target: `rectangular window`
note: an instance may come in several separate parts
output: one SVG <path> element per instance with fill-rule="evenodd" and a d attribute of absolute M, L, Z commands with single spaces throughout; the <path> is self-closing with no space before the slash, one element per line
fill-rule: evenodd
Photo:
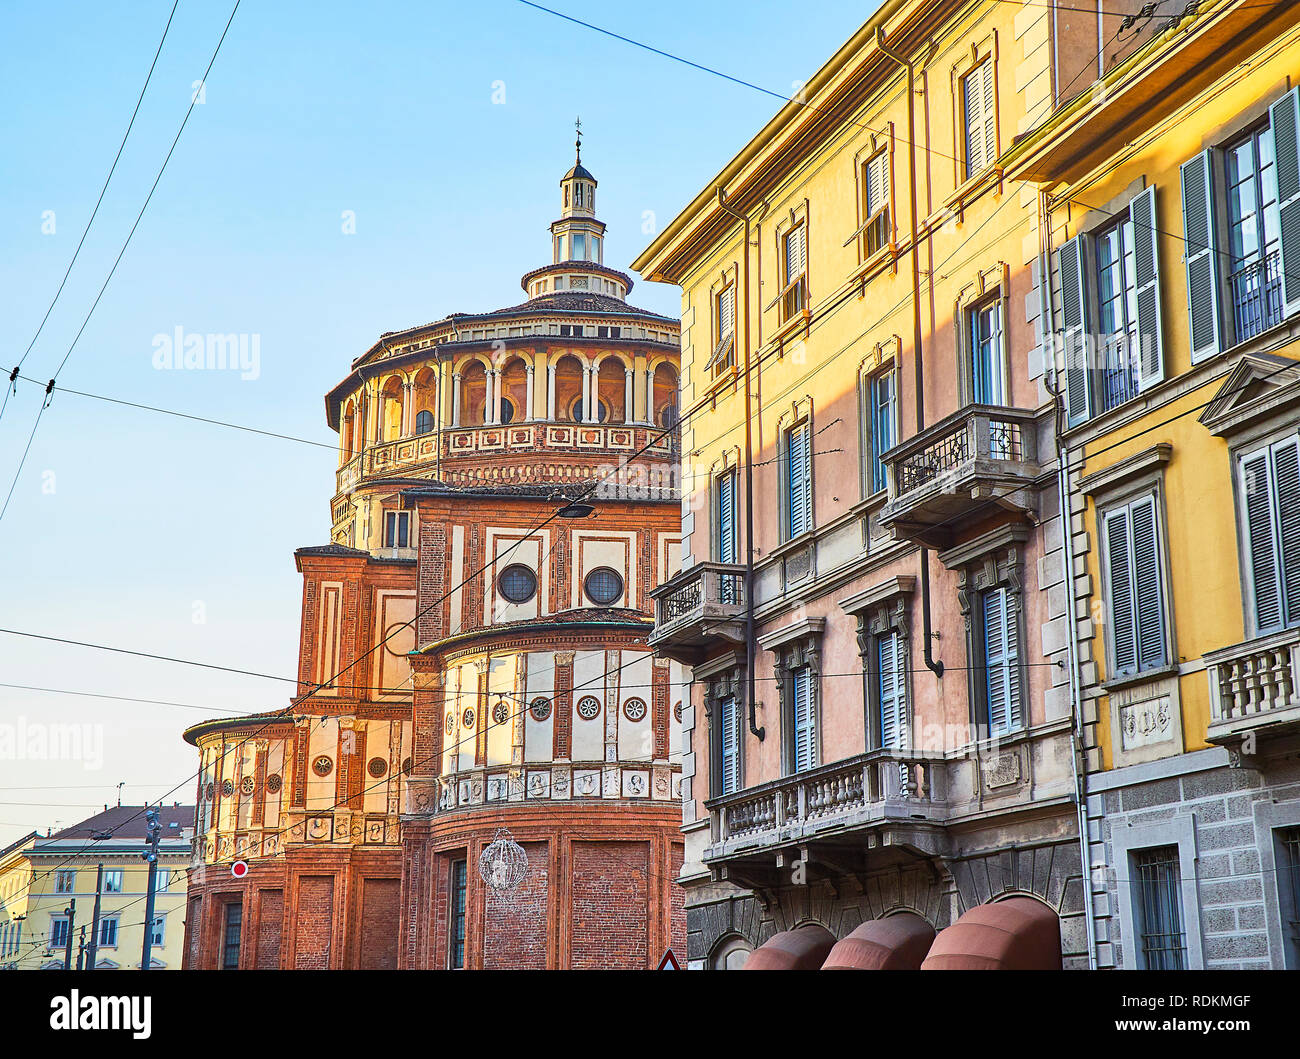
<path fill-rule="evenodd" d="M 116 916 L 100 918 L 99 946 L 103 947 L 113 947 L 117 946 L 118 930 L 118 920 Z"/>
<path fill-rule="evenodd" d="M 450 890 L 451 908 L 449 950 L 449 969 L 464 969 L 465 963 L 467 885 L 467 866 L 465 860 L 457 860 L 451 864 Z"/>
<path fill-rule="evenodd" d="M 1278 872 L 1277 881 L 1283 933 L 1287 953 L 1286 964 L 1288 969 L 1300 969 L 1300 827 L 1289 827 L 1276 831 Z"/>
<path fill-rule="evenodd" d="M 226 970 L 238 969 L 240 960 L 242 917 L 242 903 L 238 901 L 226 903 L 225 908 L 220 968 Z"/>
<path fill-rule="evenodd" d="M 888 151 L 880 151 L 862 165 L 864 257 L 869 257 L 888 245 L 891 233 L 889 209 L 890 187 Z"/>
<path fill-rule="evenodd" d="M 806 225 L 801 223 L 784 235 L 782 263 L 783 268 L 782 301 L 782 320 L 789 320 L 804 309 L 806 305 Z"/>
<path fill-rule="evenodd" d="M 69 935 L 69 920 L 65 917 L 51 917 L 50 945 L 52 949 L 61 949 L 66 947 Z"/>
<path fill-rule="evenodd" d="M 793 754 L 792 758 L 794 771 L 800 772 L 816 767 L 817 761 L 816 727 L 811 668 L 806 665 L 793 670 L 791 677 Z"/>
<path fill-rule="evenodd" d="M 73 893 L 75 890 L 76 870 L 59 870 L 56 875 L 56 882 L 55 891 L 60 894 Z"/>
<path fill-rule="evenodd" d="M 1183 930 L 1179 854 L 1176 845 L 1145 850 L 1132 854 L 1133 891 L 1137 907 L 1135 915 L 1140 967 L 1149 970 L 1183 970 L 1186 965 L 1185 935 Z"/>
<path fill-rule="evenodd" d="M 710 361 L 710 366 L 715 374 L 720 374 L 735 365 L 735 283 L 729 285 L 714 297 L 714 349 Z"/>
<path fill-rule="evenodd" d="M 1164 599 L 1159 540 L 1159 529 L 1155 496 L 1146 496 L 1103 514 L 1103 546 L 1105 554 L 1106 588 L 1111 632 L 1111 676 L 1131 675 L 1168 664 L 1166 611 Z"/>
<path fill-rule="evenodd" d="M 1249 584 L 1251 589 L 1249 606 L 1256 635 L 1300 625 L 1300 442 L 1293 436 L 1247 453 L 1240 460 L 1240 492 L 1244 515 L 1244 535 Z"/>
<path fill-rule="evenodd" d="M 740 789 L 740 712 L 735 696 L 731 695 L 720 700 L 718 708 L 718 716 L 721 733 L 720 762 L 720 772 L 718 788 L 718 794 L 723 795 L 733 793 Z"/>
<path fill-rule="evenodd" d="M 1272 128 L 1264 123 L 1224 149 L 1228 231 L 1229 289 L 1236 342 L 1244 341 L 1279 323 L 1283 317 L 1282 278 L 1280 264 L 1280 214 Z"/>
<path fill-rule="evenodd" d="M 717 502 L 717 521 L 718 545 L 717 552 L 718 562 L 732 564 L 737 563 L 738 543 L 736 480 L 736 472 L 732 470 L 726 472 L 718 477 L 716 494 Z"/>
<path fill-rule="evenodd" d="M 887 473 L 883 454 L 895 445 L 897 437 L 897 391 L 895 370 L 891 369 L 871 377 L 869 384 L 870 414 L 870 493 L 879 492 L 887 487 Z"/>
<path fill-rule="evenodd" d="M 1100 354 L 1099 403 L 1102 412 L 1135 397 L 1139 391 L 1140 369 L 1136 356 L 1138 345 L 1137 316 L 1137 291 L 1134 252 L 1134 233 L 1131 219 L 1126 217 L 1097 234 L 1093 240 Z"/>
<path fill-rule="evenodd" d="M 992 405 L 1004 405 L 1006 401 L 1004 370 L 1001 302 L 998 298 L 968 311 L 968 344 L 970 352 L 971 391 L 973 402 Z"/>
<path fill-rule="evenodd" d="M 582 233 L 576 233 L 572 235 L 573 247 L 573 258 L 576 260 L 586 260 L 586 236 Z"/>
<path fill-rule="evenodd" d="M 123 871 L 120 869 L 111 870 L 105 871 L 103 877 L 103 893 L 121 893 L 123 889 Z"/>
<path fill-rule="evenodd" d="M 812 529 L 812 471 L 811 424 L 805 420 L 786 431 L 785 478 L 787 503 L 786 520 L 786 536 L 789 540 Z"/>
<path fill-rule="evenodd" d="M 876 664 L 875 684 L 878 714 L 880 748 L 900 749 L 904 744 L 906 720 L 905 681 L 907 661 L 903 648 L 904 640 L 895 629 L 876 637 Z"/>
<path fill-rule="evenodd" d="M 169 869 L 159 866 L 154 866 L 154 877 L 155 893 L 163 893 L 168 891 L 170 883 L 171 873 Z"/>
<path fill-rule="evenodd" d="M 964 113 L 965 151 L 965 179 L 970 179 L 992 164 L 996 157 L 996 131 L 993 74 L 993 60 L 989 57 L 962 79 L 962 93 Z"/>
<path fill-rule="evenodd" d="M 1023 724 L 1020 696 L 1020 671 L 1018 653 L 1018 618 L 1015 600 L 1009 588 L 1002 586 L 983 593 L 981 601 L 981 626 L 985 675 L 984 681 L 986 717 L 990 735 L 995 736 L 1017 729 Z"/>
<path fill-rule="evenodd" d="M 159 915 L 154 918 L 151 928 L 151 945 L 159 947 L 164 946 L 165 942 L 165 915 Z"/>
<path fill-rule="evenodd" d="M 410 512 L 385 511 L 384 516 L 384 530 L 383 543 L 384 547 L 401 548 L 407 548 L 409 544 L 409 534 Z"/>

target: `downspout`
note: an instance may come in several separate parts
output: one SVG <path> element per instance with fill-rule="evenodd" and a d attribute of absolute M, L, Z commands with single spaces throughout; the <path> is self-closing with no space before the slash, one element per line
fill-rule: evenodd
<path fill-rule="evenodd" d="M 883 29 L 877 26 L 876 43 L 881 53 L 906 70 L 908 111 L 910 233 L 912 245 L 911 257 L 916 423 L 918 435 L 924 428 L 924 373 L 919 271 L 919 253 L 916 156 L 914 68 L 912 64 L 886 45 Z M 932 645 L 933 641 L 929 573 L 929 549 L 921 546 L 919 553 L 923 628 L 922 635 L 924 664 L 938 677 L 943 677 L 944 663 L 933 658 Z"/>
<path fill-rule="evenodd" d="M 1094 971 L 1097 966 L 1091 863 L 1087 826 L 1087 776 L 1082 708 L 1082 684 L 1077 640 L 1078 628 L 1074 594 L 1075 581 L 1072 538 L 1072 516 L 1067 476 L 1068 448 L 1062 437 L 1065 420 L 1061 389 L 1058 385 L 1048 390 L 1052 395 L 1055 420 L 1055 439 L 1058 461 L 1057 484 L 1068 620 L 1071 626 L 1067 641 L 1071 710 L 1075 745 L 1071 754 L 1084 890 L 1084 911 L 1089 968 Z M 1053 378 L 1055 383 L 1054 337 L 1056 333 L 1054 303 L 1052 295 L 1050 206 L 1045 192 L 1039 194 L 1040 254 L 1039 300 L 1044 352 L 1053 349 Z M 1084 758 L 1084 767 L 1080 768 L 1080 758 Z"/>
<path fill-rule="evenodd" d="M 745 340 L 743 382 L 745 424 L 744 428 L 745 462 L 744 470 L 746 545 L 745 586 L 746 686 L 749 732 L 761 742 L 765 737 L 765 728 L 756 724 L 755 678 L 756 658 L 754 576 L 753 466 L 751 412 L 752 388 L 750 354 L 750 271 L 749 264 L 750 242 L 750 223 L 748 215 L 740 213 L 725 205 L 725 190 L 720 184 L 717 188 L 717 202 L 720 209 L 743 223 L 744 239 L 742 254 L 743 331 Z"/>

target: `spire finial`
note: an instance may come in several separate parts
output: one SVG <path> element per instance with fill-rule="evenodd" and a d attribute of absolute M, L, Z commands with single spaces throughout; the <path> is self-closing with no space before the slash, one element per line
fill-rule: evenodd
<path fill-rule="evenodd" d="M 575 120 L 575 125 L 577 136 L 575 143 L 576 149 L 576 162 L 580 164 L 581 140 L 581 123 L 580 116 Z"/>

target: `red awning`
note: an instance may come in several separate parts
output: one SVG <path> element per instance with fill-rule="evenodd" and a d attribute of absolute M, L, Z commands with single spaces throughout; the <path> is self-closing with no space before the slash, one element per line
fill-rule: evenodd
<path fill-rule="evenodd" d="M 834 935 L 820 924 L 806 924 L 792 930 L 776 934 L 752 953 L 745 964 L 743 970 L 815 970 L 821 967 L 827 955 L 837 942 Z"/>
<path fill-rule="evenodd" d="M 952 925 L 939 933 L 922 965 L 921 970 L 1060 970 L 1062 965 L 1059 920 L 1054 912 L 1039 901 L 1026 897 L 1015 897 L 971 908 Z"/>
<path fill-rule="evenodd" d="M 933 927 L 917 914 L 900 913 L 885 918 L 865 922 L 833 947 L 822 966 L 822 970 L 916 970 L 920 968 L 936 936 Z"/>

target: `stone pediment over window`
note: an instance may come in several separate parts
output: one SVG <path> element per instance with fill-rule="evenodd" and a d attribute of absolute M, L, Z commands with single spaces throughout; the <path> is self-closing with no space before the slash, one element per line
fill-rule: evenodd
<path fill-rule="evenodd" d="M 1216 437 L 1233 438 L 1247 433 L 1268 432 L 1289 422 L 1294 424 L 1300 411 L 1300 361 L 1265 353 L 1250 353 L 1243 355 L 1221 385 L 1216 395 L 1199 419 Z"/>
<path fill-rule="evenodd" d="M 856 616 L 858 622 L 857 631 L 859 653 L 865 660 L 870 653 L 870 637 L 879 636 L 891 631 L 897 632 L 905 641 L 909 635 L 909 606 L 916 579 L 911 576 L 896 576 L 839 601 L 839 605 L 846 613 Z"/>
<path fill-rule="evenodd" d="M 1018 611 L 1023 611 L 1023 574 L 1024 545 L 1031 532 L 1028 525 L 1017 523 L 1003 526 L 964 544 L 937 554 L 940 561 L 948 568 L 958 573 L 958 599 L 960 608 L 969 629 L 971 622 L 973 597 L 984 590 L 1005 584 L 1010 588 L 1012 601 Z"/>

